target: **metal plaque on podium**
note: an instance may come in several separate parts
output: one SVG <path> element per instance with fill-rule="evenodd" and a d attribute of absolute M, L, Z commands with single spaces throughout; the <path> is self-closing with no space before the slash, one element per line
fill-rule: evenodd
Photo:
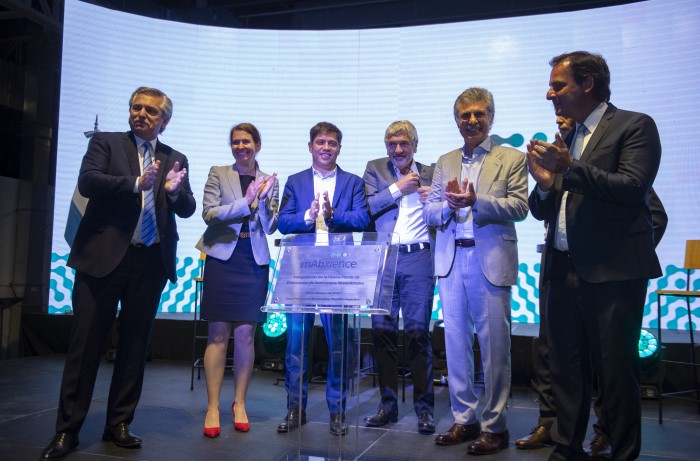
<path fill-rule="evenodd" d="M 264 311 L 271 312 L 369 314 L 384 314 L 390 311 L 392 290 L 396 265 L 396 254 L 389 251 L 392 234 L 364 233 L 310 234 L 294 234 L 285 236 L 280 243 L 279 253 L 274 265 L 273 276 Z M 388 299 L 382 293 L 389 293 Z"/>
<path fill-rule="evenodd" d="M 392 234 L 365 233 L 298 234 L 288 235 L 281 240 L 278 255 L 272 266 L 272 277 L 263 311 L 285 313 L 287 317 L 287 341 L 286 374 L 289 405 L 305 407 L 309 423 L 289 432 L 289 451 L 283 459 L 356 459 L 364 448 L 358 445 L 360 362 L 360 335 L 362 318 L 374 314 L 387 314 L 391 307 L 397 255 L 397 251 L 390 251 Z M 314 350 L 313 325 L 316 314 L 320 314 L 328 350 L 326 366 L 314 367 Z M 338 436 L 330 422 L 330 412 L 344 414 L 348 429 L 344 436 Z M 319 392 L 314 384 L 325 383 L 325 392 Z M 315 376 L 318 367 L 327 375 Z"/>

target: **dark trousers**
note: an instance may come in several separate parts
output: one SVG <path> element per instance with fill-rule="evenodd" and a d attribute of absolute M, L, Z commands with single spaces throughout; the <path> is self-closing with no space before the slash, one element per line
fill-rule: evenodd
<path fill-rule="evenodd" d="M 434 401 L 432 355 L 432 345 L 429 327 L 435 283 L 433 275 L 430 248 L 410 253 L 402 253 L 398 255 L 391 310 L 388 315 L 372 315 L 374 350 L 381 396 L 380 407 L 390 412 L 397 412 L 398 374 L 398 347 L 399 311 L 402 311 L 405 340 L 414 389 L 413 400 L 416 415 L 425 410 L 433 415 Z"/>
<path fill-rule="evenodd" d="M 539 298 L 539 309 L 540 317 L 539 334 L 533 341 L 533 380 L 532 382 L 533 390 L 537 393 L 539 402 L 539 411 L 538 426 L 543 426 L 552 431 L 556 420 L 556 411 L 551 386 L 549 363 L 549 350 L 546 331 L 546 305 L 548 286 L 540 277 Z"/>
<path fill-rule="evenodd" d="M 552 392 L 549 365 L 549 349 L 546 332 L 546 305 L 548 285 L 540 280 L 539 295 L 539 306 L 540 320 L 538 336 L 533 341 L 533 372 L 532 387 L 538 396 L 539 404 L 539 415 L 537 425 L 545 427 L 552 432 L 556 423 L 556 409 Z M 597 385 L 597 377 L 594 377 L 594 389 L 597 395 L 593 405 L 596 421 L 593 426 L 596 433 L 606 434 L 602 406 L 603 400 Z"/>
<path fill-rule="evenodd" d="M 123 422 L 130 423 L 133 419 L 142 389 L 147 349 L 154 319 L 166 280 L 159 244 L 148 248 L 129 247 L 122 261 L 112 273 L 102 278 L 95 278 L 81 272 L 76 272 L 72 296 L 74 315 L 73 327 L 62 380 L 56 427 L 57 432 L 79 432 L 89 409 L 101 356 L 117 310 L 117 304 L 121 303 L 118 332 L 119 336 L 107 407 L 106 425 L 113 426 Z"/>
<path fill-rule="evenodd" d="M 593 369 L 598 377 L 599 390 L 602 395 L 606 430 L 611 442 L 613 460 L 632 460 L 638 457 L 641 446 L 641 421 L 640 376 L 638 344 L 648 280 L 638 280 L 592 284 L 584 281 L 577 273 L 568 254 L 554 250 L 547 304 L 547 335 L 549 347 L 551 380 L 557 415 L 557 426 L 553 436 L 558 445 L 549 459 L 582 459 L 582 445 L 587 429 L 593 385 Z"/>

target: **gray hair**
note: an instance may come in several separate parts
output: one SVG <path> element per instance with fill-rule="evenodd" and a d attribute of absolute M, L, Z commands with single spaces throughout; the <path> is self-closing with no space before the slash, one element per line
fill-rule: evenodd
<path fill-rule="evenodd" d="M 418 142 L 418 137 L 416 128 L 410 121 L 406 120 L 399 120 L 391 123 L 386 129 L 384 139 L 386 145 L 390 137 L 401 134 L 404 134 L 409 137 L 413 145 L 416 146 Z"/>

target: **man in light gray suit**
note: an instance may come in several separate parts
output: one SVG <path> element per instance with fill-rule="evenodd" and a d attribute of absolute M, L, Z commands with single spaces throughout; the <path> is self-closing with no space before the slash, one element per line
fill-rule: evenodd
<path fill-rule="evenodd" d="M 376 232 L 393 236 L 391 251 L 398 251 L 393 291 L 386 294 L 392 298 L 391 311 L 386 315 L 372 315 L 374 350 L 381 396 L 381 400 L 377 412 L 363 419 L 367 425 L 373 427 L 383 426 L 398 419 L 398 355 L 397 351 L 399 310 L 403 313 L 405 344 L 408 349 L 409 364 L 414 385 L 413 400 L 415 413 L 418 417 L 418 432 L 431 435 L 435 430 L 433 418 L 434 398 L 432 364 L 432 348 L 429 325 L 433 302 L 434 280 L 430 244 L 434 237 L 434 230 L 425 225 L 422 215 L 423 206 L 429 194 L 433 171 L 432 167 L 415 162 L 414 157 L 419 142 L 415 126 L 409 120 L 400 120 L 390 124 L 386 130 L 384 140 L 388 156 L 368 162 L 363 178 L 365 185 L 371 222 Z"/>
<path fill-rule="evenodd" d="M 427 225 L 436 226 L 435 270 L 443 311 L 451 406 L 455 422 L 449 430 L 435 437 L 437 445 L 452 445 L 470 441 L 466 451 L 471 454 L 495 454 L 509 445 L 506 418 L 506 404 L 510 388 L 510 318 L 511 286 L 517 282 L 518 260 L 515 222 L 524 220 L 528 211 L 526 157 L 515 149 L 495 145 L 488 135 L 494 119 L 495 109 L 492 93 L 482 88 L 469 88 L 458 97 L 454 105 L 454 115 L 457 126 L 464 140 L 464 146 L 440 157 L 435 168 L 431 190 L 423 215 Z M 480 419 L 476 412 L 478 400 L 474 387 L 474 359 L 472 347 L 475 332 L 478 339 L 484 376 L 484 406 Z"/>

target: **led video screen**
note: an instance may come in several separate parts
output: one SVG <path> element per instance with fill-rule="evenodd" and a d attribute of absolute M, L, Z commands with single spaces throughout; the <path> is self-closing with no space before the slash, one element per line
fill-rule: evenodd
<path fill-rule="evenodd" d="M 193 276 L 198 275 L 199 253 L 194 246 L 206 226 L 201 218 L 202 192 L 210 166 L 232 163 L 227 134 L 234 123 L 253 122 L 262 134 L 262 150 L 257 157 L 262 171 L 278 174 L 281 190 L 288 176 L 312 164 L 307 147 L 309 128 L 321 120 L 333 122 L 344 132 L 338 164 L 361 177 L 367 161 L 386 155 L 383 141 L 384 129 L 394 120 L 409 119 L 416 125 L 420 139 L 415 159 L 428 164 L 463 143 L 452 116 L 453 100 L 468 86 L 486 87 L 494 94 L 496 111 L 492 134 L 497 142 L 523 150 L 531 137 L 551 140 L 556 130 L 552 106 L 545 98 L 549 76 L 548 59 L 563 52 L 582 49 L 600 53 L 607 59 L 612 75 L 612 102 L 620 108 L 651 114 L 660 129 L 663 148 L 661 167 L 654 186 L 669 214 L 669 227 L 658 250 L 665 276 L 650 283 L 644 325 L 657 321 L 654 288 L 674 287 L 683 276 L 676 269 L 683 264 L 685 240 L 699 236 L 700 210 L 697 175 L 700 171 L 700 156 L 694 154 L 695 140 L 691 133 L 699 133 L 696 111 L 700 96 L 696 81 L 700 71 L 700 4 L 693 0 L 653 1 L 574 12 L 403 28 L 329 31 L 286 31 L 219 28 L 158 20 L 118 12 L 73 0 L 65 1 L 65 16 L 51 284 L 48 311 L 58 314 L 69 310 L 73 273 L 65 264 L 70 249 L 64 235 L 81 160 L 97 115 L 101 131 L 128 131 L 128 97 L 138 85 L 162 88 L 174 101 L 174 116 L 160 140 L 189 156 L 189 177 L 199 208 L 191 219 L 179 219 L 178 284 L 168 284 L 161 300 L 161 312 L 189 312 L 194 304 Z M 512 306 L 514 322 L 537 322 L 539 254 L 535 251 L 545 235 L 542 223 L 530 217 L 517 225 L 520 266 L 519 284 L 513 288 Z M 687 320 L 670 305 L 661 322 L 668 328 L 687 329 Z M 433 317 L 440 317 L 440 303 L 436 296 Z"/>

